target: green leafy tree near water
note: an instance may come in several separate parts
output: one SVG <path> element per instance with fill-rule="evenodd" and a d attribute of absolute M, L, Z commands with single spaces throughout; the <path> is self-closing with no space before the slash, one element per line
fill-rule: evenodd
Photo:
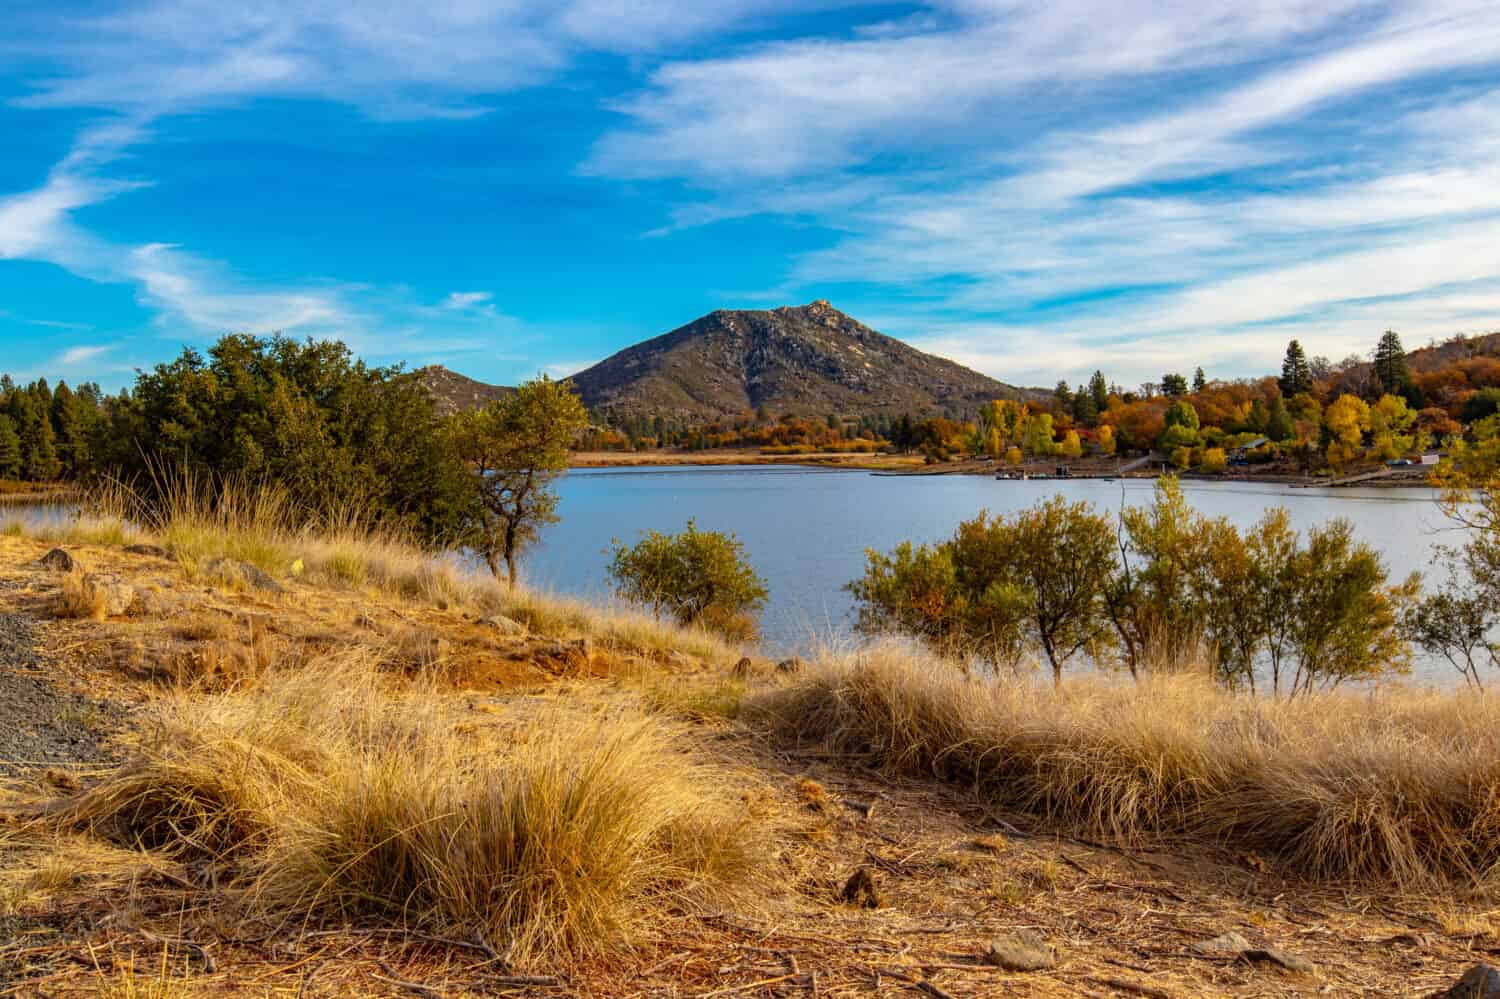
<path fill-rule="evenodd" d="M 556 520 L 557 496 L 551 484 L 567 468 L 569 447 L 588 425 L 587 413 L 569 383 L 551 381 L 545 376 L 522 384 L 515 393 L 478 410 L 456 416 L 448 432 L 455 452 L 470 468 L 469 483 L 475 502 L 475 520 L 464 540 L 482 557 L 495 576 L 500 578 L 502 562 L 511 587 L 517 582 L 517 560 L 521 551 L 535 540 L 541 527 Z"/>
<path fill-rule="evenodd" d="M 650 607 L 659 615 L 665 612 L 682 625 L 701 624 L 737 638 L 748 638 L 754 633 L 754 618 L 768 596 L 766 585 L 745 559 L 743 544 L 732 534 L 698 530 L 690 519 L 684 532 L 669 536 L 650 530 L 633 547 L 614 541 L 609 572 L 617 592 L 624 598 Z"/>

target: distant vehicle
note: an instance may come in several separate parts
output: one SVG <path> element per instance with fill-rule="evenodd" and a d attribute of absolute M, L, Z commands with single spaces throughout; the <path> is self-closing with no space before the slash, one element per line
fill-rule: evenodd
<path fill-rule="evenodd" d="M 1068 466 L 1056 466 L 1056 478 L 1071 478 L 1071 472 Z"/>
<path fill-rule="evenodd" d="M 1402 467 L 1411 466 L 1417 463 L 1410 459 L 1404 458 L 1397 458 L 1386 461 L 1386 465 L 1390 467 Z"/>

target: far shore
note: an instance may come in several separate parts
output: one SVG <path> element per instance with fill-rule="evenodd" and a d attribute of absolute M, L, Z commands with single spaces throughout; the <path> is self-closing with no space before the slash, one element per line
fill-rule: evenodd
<path fill-rule="evenodd" d="M 570 468 L 701 466 L 783 466 L 844 469 L 919 476 L 1026 474 L 1030 477 L 1057 478 L 1057 468 L 1067 467 L 1069 479 L 1156 479 L 1164 473 L 1165 461 L 1123 473 L 1119 469 L 1131 460 L 1094 457 L 1070 461 L 1054 458 L 1029 460 L 1018 467 L 988 459 L 964 459 L 927 465 L 920 455 L 860 454 L 848 453 L 764 454 L 754 449 L 721 449 L 698 451 L 659 449 L 635 452 L 598 451 L 573 453 Z M 1388 469 L 1377 466 L 1355 467 L 1338 476 L 1302 474 L 1285 465 L 1234 466 L 1221 473 L 1178 472 L 1183 481 L 1218 481 L 1258 483 L 1318 488 L 1352 485 L 1375 488 L 1429 487 L 1431 467 L 1415 466 Z M 1380 473 L 1377 477 L 1360 478 L 1371 473 Z"/>

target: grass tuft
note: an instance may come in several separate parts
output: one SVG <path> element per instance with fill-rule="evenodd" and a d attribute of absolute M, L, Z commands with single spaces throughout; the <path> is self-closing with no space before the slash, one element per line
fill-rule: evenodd
<path fill-rule="evenodd" d="M 132 760 L 94 786 L 49 808 L 50 820 L 172 858 L 211 865 L 248 911 L 265 920 L 410 927 L 490 938 L 523 961 L 560 959 L 605 951 L 627 941 L 666 906 L 729 887 L 754 866 L 744 807 L 726 788 L 725 774 L 696 763 L 682 752 L 677 732 L 644 715 L 578 712 L 537 720 L 490 740 L 443 714 L 442 699 L 408 681 L 400 694 L 365 661 L 348 661 L 264 677 L 253 689 L 170 700 L 157 730 L 144 734 Z"/>
<path fill-rule="evenodd" d="M 1174 837 L 1206 839 L 1272 857 L 1316 879 L 1389 881 L 1410 887 L 1489 879 L 1500 861 L 1500 698 L 1403 689 L 1315 695 L 1279 703 L 1226 693 L 1199 676 L 1168 676 L 1132 684 L 1105 677 L 1075 677 L 1058 690 L 1021 680 L 975 679 L 903 647 L 880 647 L 823 661 L 795 686 L 767 692 L 755 706 L 786 736 L 871 762 L 894 772 L 928 776 L 971 787 L 990 802 L 1052 824 L 1125 844 Z"/>

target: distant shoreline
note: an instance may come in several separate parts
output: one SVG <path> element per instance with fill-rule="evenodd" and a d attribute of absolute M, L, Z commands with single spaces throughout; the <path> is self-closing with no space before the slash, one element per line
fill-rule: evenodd
<path fill-rule="evenodd" d="M 570 459 L 570 468 L 718 466 L 727 467 L 781 466 L 843 469 L 916 476 L 993 475 L 1000 471 L 1025 472 L 1038 478 L 1054 478 L 1057 466 L 1069 468 L 1069 479 L 1157 479 L 1162 473 L 1157 470 L 1116 471 L 1120 463 L 1110 459 L 1090 458 L 1071 462 L 1054 460 L 1028 462 L 1023 466 L 997 465 L 993 460 L 965 460 L 929 465 L 918 455 L 854 454 L 850 453 L 763 454 L 753 449 L 724 449 L 689 452 L 672 449 L 635 452 L 577 452 Z M 1311 488 L 1343 488 L 1349 485 L 1373 488 L 1430 488 L 1429 468 L 1415 466 L 1387 471 L 1383 476 L 1349 484 L 1341 480 L 1380 468 L 1361 468 L 1341 477 L 1309 476 L 1281 470 L 1251 471 L 1241 468 L 1219 474 L 1206 474 L 1190 471 L 1178 473 L 1184 481 L 1261 483 Z"/>

